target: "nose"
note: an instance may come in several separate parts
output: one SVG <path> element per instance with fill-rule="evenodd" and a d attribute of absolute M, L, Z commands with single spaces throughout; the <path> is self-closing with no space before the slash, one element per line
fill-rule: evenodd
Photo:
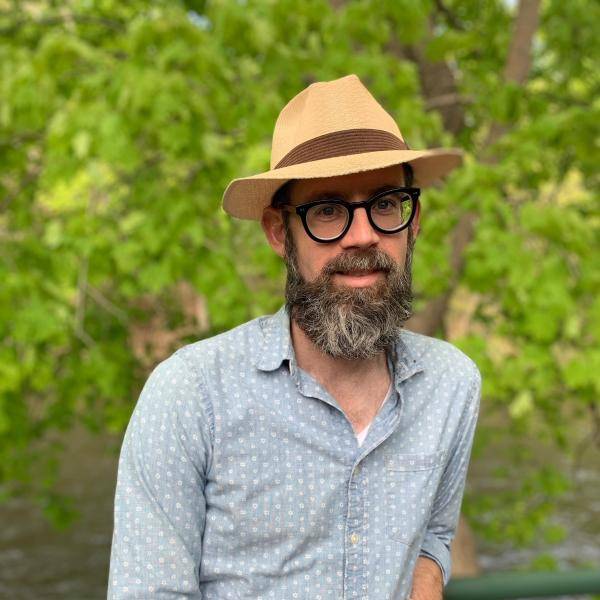
<path fill-rule="evenodd" d="M 369 247 L 378 243 L 380 239 L 378 232 L 372 227 L 369 221 L 366 209 L 365 207 L 355 209 L 352 223 L 348 231 L 340 241 L 342 247 L 346 248 L 355 247 Z"/>

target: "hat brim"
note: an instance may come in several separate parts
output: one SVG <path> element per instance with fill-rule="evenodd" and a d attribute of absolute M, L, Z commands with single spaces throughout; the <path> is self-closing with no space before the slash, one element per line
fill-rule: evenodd
<path fill-rule="evenodd" d="M 223 195 L 223 208 L 229 214 L 240 219 L 261 220 L 264 208 L 271 204 L 273 193 L 289 179 L 305 179 L 337 176 L 382 168 L 402 163 L 410 163 L 414 172 L 414 185 L 418 187 L 427 187 L 439 181 L 462 163 L 463 150 L 452 148 L 450 149 L 407 150 L 394 150 L 370 152 L 323 159 L 272 170 L 248 177 L 236 179 L 230 182 Z"/>

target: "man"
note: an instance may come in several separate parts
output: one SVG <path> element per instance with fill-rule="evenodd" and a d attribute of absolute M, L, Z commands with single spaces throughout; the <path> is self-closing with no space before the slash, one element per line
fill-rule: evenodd
<path fill-rule="evenodd" d="M 276 121 L 270 172 L 232 181 L 224 194 L 224 208 L 235 217 L 260 220 L 270 246 L 287 262 L 286 304 L 275 315 L 256 319 L 220 335 L 185 346 L 157 366 L 145 384 L 124 437 L 119 466 L 108 598 L 303 599 L 439 600 L 450 575 L 449 547 L 457 524 L 479 404 L 481 377 L 474 362 L 448 342 L 413 333 L 402 327 L 411 312 L 411 258 L 420 218 L 419 187 L 439 179 L 461 162 L 458 150 L 409 150 L 395 123 L 355 75 L 313 84 L 290 101 Z"/>

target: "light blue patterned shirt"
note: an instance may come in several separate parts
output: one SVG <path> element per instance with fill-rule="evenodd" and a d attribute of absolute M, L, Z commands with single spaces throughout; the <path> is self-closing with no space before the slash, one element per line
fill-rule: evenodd
<path fill-rule="evenodd" d="M 154 368 L 141 393 L 124 436 L 118 470 L 108 592 L 108 599 L 215 599 L 406 600 L 411 590 L 413 568 L 420 553 L 438 562 L 447 584 L 451 571 L 449 546 L 457 524 L 479 406 L 481 375 L 474 362 L 449 342 L 403 330 L 389 361 L 394 373 L 393 391 L 374 419 L 360 447 L 352 427 L 336 400 L 295 362 L 287 312 L 283 307 L 274 315 L 255 319 L 223 334 L 184 346 Z"/>

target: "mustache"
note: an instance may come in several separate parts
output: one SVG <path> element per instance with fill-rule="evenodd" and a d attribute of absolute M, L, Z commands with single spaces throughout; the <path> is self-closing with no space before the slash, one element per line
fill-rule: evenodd
<path fill-rule="evenodd" d="M 364 271 L 372 271 L 377 270 L 387 272 L 397 270 L 398 266 L 394 260 L 383 251 L 376 249 L 361 249 L 359 250 L 346 252 L 337 256 L 326 264 L 321 271 L 321 277 L 328 278 L 339 272 Z"/>

